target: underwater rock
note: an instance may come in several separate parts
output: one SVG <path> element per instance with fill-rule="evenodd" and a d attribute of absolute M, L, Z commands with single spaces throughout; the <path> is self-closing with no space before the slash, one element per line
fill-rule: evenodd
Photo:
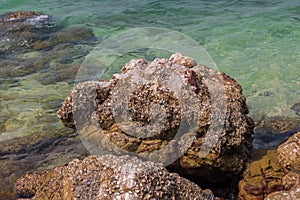
<path fill-rule="evenodd" d="M 104 155 L 100 156 L 90 156 L 82 160 L 75 159 L 67 165 L 56 167 L 43 173 L 33 174 L 28 174 L 17 180 L 15 188 L 20 198 L 29 197 L 33 199 L 105 199 L 109 200 L 114 199 L 158 199 L 174 199 L 209 200 L 213 200 L 214 196 L 210 190 L 203 190 L 195 184 L 181 177 L 177 174 L 169 173 L 162 165 L 153 163 L 149 161 L 143 162 L 135 157 L 125 156 Z"/>
<path fill-rule="evenodd" d="M 58 43 L 64 43 L 80 41 L 84 40 L 88 40 L 94 38 L 94 36 L 92 30 L 93 29 L 87 29 L 80 27 L 72 27 L 59 31 L 55 36 L 55 38 Z"/>
<path fill-rule="evenodd" d="M 12 12 L 1 15 L 0 14 L 0 18 L 1 32 L 4 33 L 4 27 L 8 29 L 5 30 L 8 31 L 14 32 L 19 30 L 23 30 L 27 28 L 36 29 L 36 28 L 40 28 L 44 29 L 53 27 L 55 25 L 50 20 L 50 16 L 41 13 L 29 11 L 19 11 L 17 12 Z"/>
<path fill-rule="evenodd" d="M 296 112 L 296 114 L 300 116 L 300 102 L 296 103 L 290 108 Z"/>
<path fill-rule="evenodd" d="M 73 27 L 60 30 L 60 27 L 57 27 L 55 23 L 50 16 L 41 13 L 35 12 L 24 12 L 13 12 L 0 15 L 0 33 L 1 37 L 0 42 L 0 48 L 1 56 L 3 57 L 8 56 L 10 52 L 15 51 L 27 49 L 40 50 L 50 49 L 62 43 L 81 43 L 89 41 L 94 38 L 92 30 L 87 28 L 79 27 Z"/>
<path fill-rule="evenodd" d="M 90 81 L 77 84 L 65 101 L 58 112 L 58 116 L 66 127 L 77 128 L 84 140 L 91 144 L 92 148 L 121 154 L 128 153 L 133 153 L 144 158 L 166 164 L 172 164 L 168 168 L 183 175 L 195 175 L 198 180 L 208 180 L 212 182 L 232 181 L 235 176 L 241 172 L 245 163 L 248 159 L 251 146 L 254 122 L 247 116 L 248 112 L 241 86 L 234 80 L 223 73 L 217 72 L 197 63 L 192 59 L 177 53 L 166 59 L 156 59 L 148 64 L 144 59 L 132 60 L 124 66 L 119 74 L 115 74 L 109 81 Z"/>
<path fill-rule="evenodd" d="M 50 16 L 41 13 L 33 12 L 25 12 L 19 11 L 21 12 L 13 12 L 4 14 L 0 16 L 0 33 L 1 37 L 0 44 L 0 52 L 4 52 L 16 50 L 19 48 L 30 48 L 33 43 L 41 37 L 45 37 L 45 33 L 50 33 L 55 26 Z"/>
<path fill-rule="evenodd" d="M 297 132 L 300 131 L 300 118 L 294 118 L 282 116 L 274 116 L 272 117 L 265 117 L 256 124 L 254 131 L 254 135 L 253 146 L 255 149 L 266 150 L 277 149 L 279 145 L 289 138 L 291 136 Z"/>

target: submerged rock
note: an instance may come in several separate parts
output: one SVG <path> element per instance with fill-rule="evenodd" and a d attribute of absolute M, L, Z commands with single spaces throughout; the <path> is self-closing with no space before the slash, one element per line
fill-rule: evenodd
<path fill-rule="evenodd" d="M 69 27 L 61 30 L 62 27 L 57 27 L 51 16 L 37 12 L 21 11 L 18 12 L 13 12 L 0 15 L 0 47 L 1 57 L 5 57 L 9 55 L 13 52 L 26 49 L 38 50 L 50 49 L 60 44 L 65 43 L 73 43 L 84 42 L 89 41 L 94 38 L 92 30 L 87 28 L 79 27 Z"/>
<path fill-rule="evenodd" d="M 291 136 L 297 132 L 300 131 L 300 118 L 295 118 L 280 116 L 275 116 L 271 117 L 265 117 L 260 121 L 256 124 L 254 132 L 253 148 L 263 150 L 277 149 L 279 145 L 289 138 Z"/>
<path fill-rule="evenodd" d="M 17 12 L 12 12 L 1 15 L 0 16 L 1 31 L 4 32 L 4 27 L 8 28 L 7 29 L 6 31 L 10 31 L 15 32 L 13 31 L 21 30 L 27 28 L 33 28 L 31 29 L 40 28 L 49 28 L 55 25 L 50 21 L 49 22 L 50 17 L 47 15 L 41 13 L 30 11 L 19 11 Z"/>
<path fill-rule="evenodd" d="M 56 25 L 51 16 L 36 12 L 14 12 L 1 15 L 0 20 L 0 108 L 0 161 L 0 199 L 15 199 L 12 187 L 16 179 L 32 170 L 39 170 L 62 164 L 67 163 L 74 158 L 81 158 L 87 156 L 87 151 L 79 137 L 73 137 L 73 131 L 61 126 L 55 115 L 58 108 L 65 95 L 65 91 L 70 90 L 71 86 L 69 84 L 73 85 L 80 63 L 85 59 L 85 55 L 93 48 L 91 44 L 86 44 L 87 41 L 91 42 L 92 31 L 83 27 L 69 28 L 62 29 Z M 59 41 L 56 36 L 61 35 L 73 36 L 69 40 Z M 80 33 L 77 35 L 73 32 Z"/>
<path fill-rule="evenodd" d="M 300 116 L 300 102 L 296 103 L 290 108 L 296 112 L 296 114 Z"/>
<path fill-rule="evenodd" d="M 13 12 L 5 14 L 0 16 L 0 33 L 1 37 L 0 44 L 0 52 L 14 51 L 19 48 L 29 48 L 37 40 L 44 36 L 44 34 L 52 30 L 55 26 L 55 25 L 49 16 L 41 13 L 35 12 L 30 12 L 20 11 L 18 12 Z"/>
<path fill-rule="evenodd" d="M 0 149 L 0 199 L 11 200 L 16 200 L 16 194 L 14 193 L 13 186 L 16 180 L 26 173 L 34 171 L 36 172 L 54 167 L 54 166 L 66 164 L 75 158 L 83 158 L 89 155 L 81 141 L 76 135 L 70 133 L 70 130 L 66 130 L 65 136 L 55 134 L 53 129 L 48 135 L 42 135 L 34 134 L 20 138 L 16 138 L 5 142 L 1 141 L 0 144 L 1 148 Z M 60 130 L 61 135 L 64 130 Z"/>
<path fill-rule="evenodd" d="M 195 184 L 181 177 L 176 174 L 167 172 L 167 170 L 160 165 L 149 161 L 143 162 L 135 157 L 123 156 L 104 155 L 100 156 L 90 156 L 81 161 L 77 159 L 71 161 L 68 165 L 59 167 L 37 174 L 28 174 L 17 180 L 15 188 L 20 198 L 29 197 L 32 199 L 51 199 L 55 200 L 64 199 L 105 199 L 109 200 L 118 199 L 133 199 L 137 200 L 156 199 L 167 199 L 213 200 L 214 196 L 210 190 L 203 190 Z"/>
<path fill-rule="evenodd" d="M 235 176 L 241 172 L 245 163 L 248 159 L 251 147 L 253 128 L 253 122 L 247 115 L 248 111 L 241 87 L 237 82 L 223 73 L 217 72 L 197 63 L 193 59 L 177 54 L 172 55 L 169 59 L 156 59 L 149 64 L 143 59 L 131 61 L 124 66 L 119 74 L 114 74 L 110 81 L 89 81 L 78 84 L 66 99 L 58 112 L 58 116 L 65 126 L 78 129 L 84 141 L 92 145 L 92 150 L 104 150 L 121 154 L 128 153 L 133 153 L 144 158 L 169 165 L 169 169 L 184 175 L 194 175 L 198 181 L 203 180 L 213 183 L 233 180 Z"/>
<path fill-rule="evenodd" d="M 59 43 L 75 42 L 77 41 L 88 40 L 94 38 L 94 36 L 92 30 L 93 29 L 85 29 L 81 27 L 71 27 L 66 29 L 65 29 L 59 32 L 55 35 L 55 40 Z"/>

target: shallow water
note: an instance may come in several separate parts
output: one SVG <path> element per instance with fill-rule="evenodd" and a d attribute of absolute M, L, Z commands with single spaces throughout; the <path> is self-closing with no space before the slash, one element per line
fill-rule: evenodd
<path fill-rule="evenodd" d="M 47 0 L 37 1 L 1 0 L 0 5 L 0 14 L 12 11 L 24 10 L 29 11 L 38 11 L 52 16 L 57 26 L 62 27 L 81 26 L 91 28 L 96 38 L 92 43 L 78 44 L 70 48 L 66 46 L 57 47 L 55 51 L 30 51 L 12 54 L 9 59 L 1 59 L 0 72 L 0 142 L 4 142 L 15 138 L 33 134 L 44 135 L 52 131 L 57 132 L 63 128 L 56 116 L 56 112 L 64 98 L 72 87 L 75 80 L 76 71 L 90 50 L 97 44 L 107 38 L 130 28 L 151 27 L 167 28 L 178 31 L 187 35 L 204 47 L 219 69 L 236 79 L 242 85 L 251 116 L 255 119 L 259 119 L 263 116 L 279 116 L 297 117 L 296 112 L 290 108 L 300 100 L 300 1 L 296 0 L 252 1 L 223 0 L 213 1 L 200 0 L 180 1 L 173 1 L 125 0 L 121 1 L 101 0 L 83 0 L 71 1 Z"/>
<path fill-rule="evenodd" d="M 272 1 L 216 1 L 212 2 L 202 1 L 180 1 L 175 4 L 171 1 L 63 1 L 30 1 L 22 2 L 16 1 L 2 1 L 0 8 L 0 13 L 21 10 L 33 10 L 42 12 L 53 16 L 59 25 L 68 26 L 80 24 L 92 28 L 99 41 L 121 31 L 134 27 L 146 27 L 151 26 L 167 28 L 179 31 L 191 37 L 204 47 L 215 62 L 220 70 L 235 78 L 244 88 L 251 114 L 256 115 L 281 115 L 292 116 L 296 114 L 289 108 L 299 100 L 300 75 L 300 31 L 299 27 L 300 19 L 300 4 L 298 0 L 284 1 L 280 0 Z"/>

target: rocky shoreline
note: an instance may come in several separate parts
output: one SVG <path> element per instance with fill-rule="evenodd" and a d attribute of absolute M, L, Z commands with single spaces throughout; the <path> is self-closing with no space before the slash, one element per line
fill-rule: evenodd
<path fill-rule="evenodd" d="M 198 64 L 191 58 L 176 54 L 167 59 L 157 59 L 148 64 L 143 60 L 134 60 L 125 65 L 119 74 L 114 75 L 110 81 L 94 81 L 78 84 L 64 102 L 57 115 L 68 128 L 63 127 L 55 132 L 48 131 L 46 135 L 30 135 L 1 142 L 0 161 L 0 199 L 173 199 L 296 199 L 300 199 L 300 118 L 264 117 L 253 122 L 249 116 L 245 98 L 242 93 L 242 88 L 235 80 L 222 73 L 216 72 Z M 0 41 L 0 78 L 27 75 L 38 69 L 46 68 L 53 57 L 59 57 L 59 63 L 66 67 L 57 67 L 58 73 L 53 73 L 53 80 L 72 81 L 79 67 L 69 63 L 70 59 L 83 57 L 85 53 L 74 51 L 74 46 L 93 40 L 92 30 L 76 27 L 62 30 L 54 24 L 50 16 L 35 12 L 16 12 L 0 15 L 0 32 L 4 39 Z M 114 102 L 116 108 L 122 106 L 123 97 L 113 98 L 112 92 L 115 87 L 127 92 L 128 86 L 120 83 L 133 74 L 137 68 L 159 75 L 165 69 L 171 75 L 174 71 L 183 81 L 184 85 L 177 94 L 155 81 L 155 76 L 143 86 L 134 88 L 136 95 L 129 99 L 131 116 L 129 116 L 145 128 L 159 110 L 151 110 L 155 104 L 163 105 L 166 112 L 166 125 L 162 127 L 149 126 L 149 130 L 139 129 L 129 124 L 122 125 L 113 120 L 114 112 L 110 102 Z M 213 115 L 212 108 L 218 111 L 219 107 L 213 104 L 214 100 L 226 111 L 223 125 L 218 133 L 219 139 L 206 156 L 202 157 L 198 154 L 210 133 L 209 129 Z M 28 52 L 32 50 L 43 53 L 44 57 L 43 61 L 33 59 L 31 63 L 24 66 L 21 60 L 11 60 L 11 54 L 17 52 Z M 192 124 L 194 113 L 188 113 L 189 109 L 199 114 L 195 132 L 185 129 L 181 135 L 183 141 L 192 141 L 182 145 L 179 139 L 173 139 L 183 121 Z M 96 91 L 95 100 L 83 104 L 75 101 L 84 93 L 93 87 Z M 89 156 L 90 153 L 82 143 L 82 137 L 88 142 L 94 144 L 93 149 L 105 149 L 106 155 Z M 163 165 L 146 160 L 159 160 L 158 155 L 150 153 L 161 149 L 165 150 L 159 152 L 172 158 Z M 180 102 L 190 101 L 199 103 L 180 110 Z M 5 69 L 12 65 L 20 65 L 16 72 Z M 151 134 L 154 129 L 156 136 L 145 139 L 147 135 L 138 135 L 142 133 Z M 299 114 L 299 102 L 290 107 Z M 0 123 L 0 131 L 9 129 Z M 69 54 L 67 58 L 60 54 L 65 51 Z M 220 105 L 220 97 L 225 99 L 225 103 Z M 126 134 L 128 130 L 134 132 L 134 136 Z M 73 130 L 75 127 L 80 130 L 79 135 Z M 175 95 L 180 95 L 184 98 L 178 100 Z M 55 100 L 55 110 L 60 102 Z M 185 151 L 178 150 L 180 145 Z M 129 152 L 132 156 L 123 155 Z M 212 93 L 220 94 L 213 97 Z M 192 93 L 182 93 L 186 90 Z"/>

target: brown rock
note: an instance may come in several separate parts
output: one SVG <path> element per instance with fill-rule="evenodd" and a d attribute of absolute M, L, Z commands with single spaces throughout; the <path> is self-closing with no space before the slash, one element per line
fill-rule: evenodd
<path fill-rule="evenodd" d="M 159 164 L 155 164 L 149 161 L 143 162 L 135 157 L 123 156 L 103 155 L 101 156 L 90 156 L 81 161 L 76 159 L 65 166 L 58 167 L 40 174 L 29 174 L 17 180 L 15 188 L 20 198 L 29 197 L 32 199 L 51 199 L 55 200 L 66 199 L 105 199 L 109 200 L 114 199 L 170 199 L 213 200 L 214 197 L 210 190 L 203 190 L 193 183 L 175 174 L 169 172 Z"/>
<path fill-rule="evenodd" d="M 251 147 L 253 124 L 252 120 L 247 116 L 248 111 L 241 87 L 237 82 L 223 73 L 216 72 L 202 65 L 197 65 L 194 60 L 177 53 L 173 55 L 168 59 L 155 59 L 150 65 L 144 60 L 132 60 L 124 66 L 119 74 L 114 74 L 110 81 L 90 81 L 78 84 L 67 98 L 58 112 L 58 116 L 66 126 L 78 129 L 83 139 L 99 149 L 122 154 L 130 152 L 151 160 L 161 162 L 167 165 L 173 163 L 169 168 L 183 175 L 194 175 L 205 178 L 212 182 L 221 182 L 229 180 L 241 172 L 244 164 L 248 160 Z"/>
<path fill-rule="evenodd" d="M 5 19 L 8 20 L 19 20 L 32 18 L 40 15 L 39 13 L 30 11 L 18 11 L 20 12 L 15 12 L 7 13 Z M 4 20 L 3 17 L 2 20 Z"/>
<path fill-rule="evenodd" d="M 281 191 L 274 192 L 268 195 L 265 199 L 266 200 L 281 200 L 285 199 L 292 200 L 299 200 L 300 198 L 300 175 L 299 171 L 295 172 L 292 171 L 285 175 L 283 179 L 284 189 Z"/>
<path fill-rule="evenodd" d="M 299 170 L 300 170 L 300 131 L 292 136 L 285 142 L 281 145 L 280 145 L 278 149 L 279 155 L 279 161 L 281 165 L 290 170 L 292 169 Z"/>
<path fill-rule="evenodd" d="M 283 183 L 285 187 L 285 190 L 299 189 L 300 183 L 300 175 L 299 171 L 290 171 L 289 173 L 285 175 L 283 179 Z"/>
<path fill-rule="evenodd" d="M 93 33 L 91 29 L 87 29 L 79 27 L 72 27 L 63 30 L 57 33 L 55 37 L 57 42 L 60 43 L 65 43 L 78 41 L 82 40 L 86 40 L 90 39 L 94 37 Z"/>
<path fill-rule="evenodd" d="M 280 191 L 284 188 L 284 184 L 282 182 L 283 177 L 286 173 L 285 169 L 280 166 L 278 159 L 278 154 L 275 150 L 270 150 L 262 159 L 249 163 L 243 175 L 243 179 L 239 183 L 239 194 L 238 196 L 240 200 L 257 199 L 257 200 L 261 199 L 262 200 L 269 194 L 276 191 Z"/>
<path fill-rule="evenodd" d="M 239 199 L 269 199 L 267 200 L 287 199 L 298 200 L 300 196 L 300 175 L 299 171 L 300 161 L 300 156 L 299 152 L 300 148 L 299 141 L 300 133 L 298 132 L 292 136 L 286 141 L 280 145 L 277 151 L 273 150 L 268 152 L 268 154 L 261 159 L 256 161 L 251 162 L 244 173 L 243 179 L 239 183 Z"/>

